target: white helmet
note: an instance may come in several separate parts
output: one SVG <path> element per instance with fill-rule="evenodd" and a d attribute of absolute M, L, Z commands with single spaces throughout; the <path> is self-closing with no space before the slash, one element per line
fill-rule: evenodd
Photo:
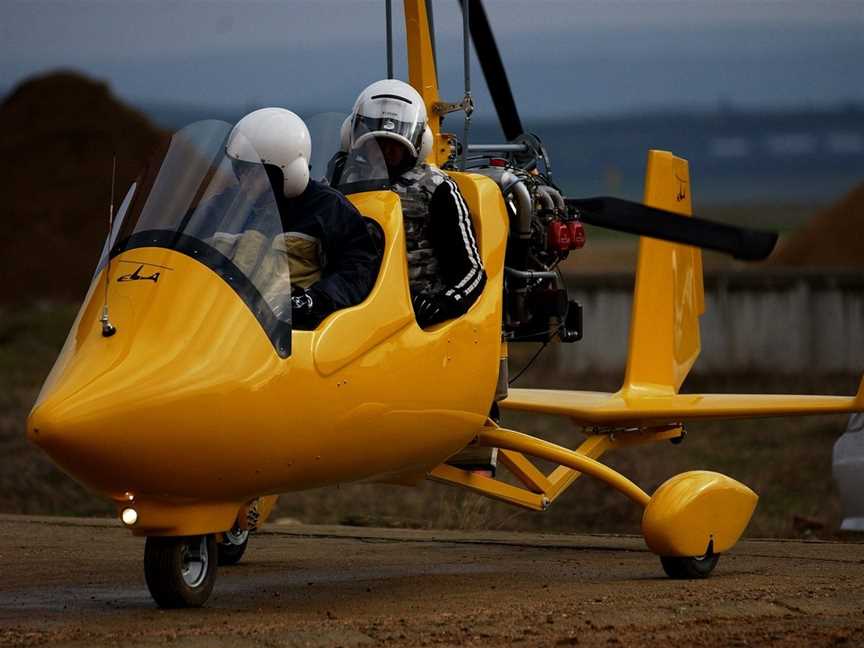
<path fill-rule="evenodd" d="M 257 110 L 243 117 L 232 130 L 226 143 L 226 155 L 232 159 L 247 162 L 262 162 L 269 171 L 278 170 L 281 176 L 283 193 L 288 199 L 302 194 L 309 182 L 309 161 L 311 154 L 311 140 L 307 127 L 301 118 L 291 111 L 280 108 L 271 107 Z"/>
<path fill-rule="evenodd" d="M 388 79 L 375 82 L 363 90 L 356 101 L 352 113 L 350 148 L 356 148 L 371 138 L 391 138 L 403 144 L 415 160 L 425 159 L 432 147 L 432 136 L 427 124 L 427 117 L 425 105 L 421 96 L 411 85 L 397 79 Z"/>

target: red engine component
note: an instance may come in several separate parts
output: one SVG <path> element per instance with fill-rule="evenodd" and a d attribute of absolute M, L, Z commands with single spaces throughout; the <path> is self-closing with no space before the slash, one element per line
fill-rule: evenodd
<path fill-rule="evenodd" d="M 566 223 L 570 232 L 571 242 L 571 249 L 581 249 L 586 244 L 586 233 L 582 224 L 581 221 L 576 220 Z"/>
<path fill-rule="evenodd" d="M 581 248 L 585 245 L 586 239 L 585 229 L 580 221 L 573 221 L 563 222 L 557 219 L 550 222 L 548 228 L 548 244 L 549 248 L 561 252 L 566 252 Z"/>
<path fill-rule="evenodd" d="M 572 240 L 570 230 L 567 224 L 556 219 L 550 222 L 548 228 L 548 244 L 549 248 L 562 252 L 568 252 L 572 247 Z"/>

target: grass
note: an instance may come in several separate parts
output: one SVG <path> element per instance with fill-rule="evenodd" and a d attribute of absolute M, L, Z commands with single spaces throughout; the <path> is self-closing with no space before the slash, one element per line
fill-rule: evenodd
<path fill-rule="evenodd" d="M 697 423 L 688 427 L 688 438 L 679 446 L 667 442 L 610 453 L 602 459 L 650 492 L 671 476 L 690 469 L 718 470 L 752 487 L 762 498 L 747 534 L 754 536 L 830 536 L 840 523 L 839 501 L 831 477 L 831 454 L 834 442 L 845 427 L 846 416 Z M 446 486 L 425 482 L 414 488 L 367 484 L 346 485 L 283 495 L 274 516 L 307 522 L 404 527 L 639 533 L 640 511 L 622 496 L 592 479 L 584 478 L 576 482 L 546 513 L 527 512 Z M 84 490 L 60 471 L 23 436 L 26 416 L 75 316 L 77 307 L 69 304 L 42 304 L 20 309 L 0 311 L 0 512 L 63 515 L 111 515 L 112 507 Z M 573 448 L 582 438 L 581 431 L 565 418 L 505 413 L 504 425 Z M 554 372 L 542 359 L 520 381 L 520 386 L 552 386 L 587 389 L 615 389 L 617 377 L 565 376 Z M 699 390 L 783 390 L 776 378 L 752 379 L 746 384 L 699 375 Z M 520 368 L 534 349 L 532 344 L 514 347 L 513 369 Z"/>

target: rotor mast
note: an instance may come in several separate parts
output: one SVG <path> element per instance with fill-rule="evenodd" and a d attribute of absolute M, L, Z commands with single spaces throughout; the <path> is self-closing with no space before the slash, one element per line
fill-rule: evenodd
<path fill-rule="evenodd" d="M 450 146 L 447 138 L 441 135 L 441 116 L 435 106 L 440 101 L 432 36 L 425 0 L 404 0 L 404 9 L 406 25 L 408 67 L 409 71 L 409 82 L 420 94 L 425 104 L 429 127 L 433 136 L 433 147 L 426 161 L 431 164 L 442 165 L 450 156 Z"/>

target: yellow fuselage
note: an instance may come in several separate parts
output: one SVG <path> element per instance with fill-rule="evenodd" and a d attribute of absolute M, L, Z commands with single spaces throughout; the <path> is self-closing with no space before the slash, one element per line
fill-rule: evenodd
<path fill-rule="evenodd" d="M 387 243 L 376 287 L 362 304 L 334 313 L 314 331 L 294 331 L 290 357 L 280 358 L 258 321 L 226 281 L 192 257 L 164 248 L 138 248 L 112 259 L 108 276 L 110 317 L 118 333 L 103 338 L 99 321 L 103 302 L 105 271 L 96 276 L 78 317 L 28 420 L 28 435 L 73 477 L 123 506 L 134 500 L 139 517 L 135 533 L 188 535 L 229 529 L 240 504 L 254 496 L 371 478 L 395 480 L 421 476 L 470 442 L 485 422 L 494 393 L 499 363 L 502 282 L 508 218 L 497 186 L 483 177 L 455 174 L 474 216 L 489 281 L 482 296 L 465 316 L 424 331 L 417 326 L 410 303 L 401 212 L 397 196 L 390 192 L 371 192 L 351 197 L 362 213 L 382 225 Z M 147 273 L 160 268 L 159 281 L 116 281 L 143 264 Z"/>

